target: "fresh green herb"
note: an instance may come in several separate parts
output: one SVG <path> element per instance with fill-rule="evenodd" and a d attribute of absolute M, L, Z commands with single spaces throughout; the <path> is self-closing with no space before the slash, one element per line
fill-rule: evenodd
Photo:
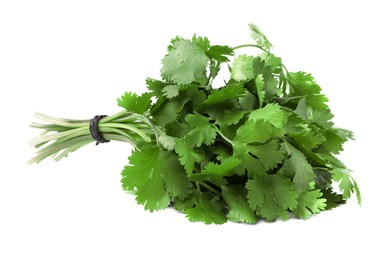
<path fill-rule="evenodd" d="M 123 190 L 135 192 L 137 202 L 151 212 L 172 206 L 183 214 L 191 221 L 220 224 L 230 221 L 254 224 L 260 220 L 273 221 L 279 218 L 285 220 L 292 216 L 305 219 L 324 210 L 333 208 L 343 203 L 355 193 L 360 204 L 361 198 L 357 184 L 344 164 L 335 157 L 343 150 L 342 144 L 353 137 L 352 132 L 334 126 L 327 99 L 311 75 L 304 72 L 289 72 L 278 57 L 271 53 L 272 46 L 260 29 L 251 23 L 250 28 L 255 44 L 246 44 L 235 47 L 212 45 L 208 39 L 195 36 L 191 39 L 174 38 L 162 62 L 161 79 L 147 79 L 146 84 L 149 91 L 140 95 L 128 91 L 117 102 L 124 110 L 115 115 L 102 118 L 99 123 L 99 130 L 104 139 L 128 142 L 135 148 L 122 172 Z M 94 142 L 89 129 L 90 120 L 71 120 L 54 118 L 36 113 L 37 118 L 49 122 L 45 124 L 32 123 L 32 127 L 43 129 L 43 133 L 30 142 L 39 149 L 30 163 L 38 163 L 50 155 L 59 160 L 83 146 Z M 222 86 L 214 87 L 213 82 L 222 66 L 228 66 L 231 78 Z M 235 50 L 246 47 L 259 49 L 259 56 L 235 55 Z M 341 194 L 333 190 L 336 183 Z"/>

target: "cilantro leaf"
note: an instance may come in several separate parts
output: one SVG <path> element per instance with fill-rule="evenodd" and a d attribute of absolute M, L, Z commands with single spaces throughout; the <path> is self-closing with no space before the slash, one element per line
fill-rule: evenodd
<path fill-rule="evenodd" d="M 360 190 L 357 184 L 354 179 L 350 176 L 349 171 L 346 169 L 337 168 L 333 170 L 333 179 L 337 182 L 338 182 L 339 187 L 342 192 L 345 199 L 349 199 L 350 198 L 352 193 L 355 193 L 359 204 L 361 204 L 362 199 L 361 198 Z"/>
<path fill-rule="evenodd" d="M 166 150 L 171 151 L 175 148 L 176 144 L 175 138 L 167 135 L 160 135 L 158 139 L 159 142 Z"/>
<path fill-rule="evenodd" d="M 260 145 L 254 146 L 251 150 L 252 155 L 254 155 L 259 159 L 265 170 L 267 170 L 274 169 L 278 164 L 282 162 L 285 157 L 285 151 L 281 149 L 280 143 L 276 140 L 272 140 L 268 142 L 268 143 Z"/>
<path fill-rule="evenodd" d="M 334 116 L 330 111 L 328 108 L 325 108 L 321 110 L 315 110 L 312 112 L 310 120 L 315 123 L 325 128 L 330 128 L 334 125 L 332 121 L 331 121 Z"/>
<path fill-rule="evenodd" d="M 295 72 L 297 73 L 288 72 L 287 75 L 288 80 L 290 83 L 291 89 L 294 95 L 301 96 L 306 96 L 306 103 L 315 109 L 319 110 L 327 108 L 326 102 L 329 102 L 325 95 L 321 94 L 321 89 L 319 85 L 315 81 L 311 74 L 306 73 L 302 72 Z"/>
<path fill-rule="evenodd" d="M 254 143 L 263 143 L 267 141 L 270 137 L 272 132 L 272 128 L 271 125 L 266 122 L 262 120 L 254 121 L 249 121 L 249 120 L 243 125 L 237 129 L 237 133 L 233 141 L 235 143 L 247 144 Z"/>
<path fill-rule="evenodd" d="M 241 55 L 234 59 L 233 66 L 231 72 L 231 78 L 238 82 L 244 82 L 249 80 L 253 78 L 254 76 L 253 67 L 253 63 L 254 59 L 253 56 Z"/>
<path fill-rule="evenodd" d="M 181 98 L 179 97 L 168 101 L 165 97 L 161 97 L 156 103 L 151 111 L 151 113 L 155 122 L 159 125 L 163 126 L 176 120 L 183 109 L 188 100 L 187 98 Z"/>
<path fill-rule="evenodd" d="M 290 158 L 287 159 L 283 167 L 283 171 L 287 176 L 292 177 L 298 191 L 304 191 L 310 188 L 310 182 L 314 181 L 315 175 L 312 167 L 308 162 L 304 154 L 292 145 L 286 142 L 285 147 L 286 151 L 290 154 Z"/>
<path fill-rule="evenodd" d="M 226 100 L 237 99 L 244 96 L 245 94 L 245 90 L 243 85 L 238 83 L 233 83 L 227 85 L 223 88 L 215 90 L 211 93 L 205 101 L 205 103 L 209 105 L 213 105 L 226 101 Z"/>
<path fill-rule="evenodd" d="M 226 56 L 232 56 L 234 53 L 233 49 L 231 47 L 227 46 L 214 45 L 209 48 L 206 53 L 208 54 L 210 58 L 215 60 L 219 62 L 225 62 L 229 61 L 229 58 Z"/>
<path fill-rule="evenodd" d="M 228 176 L 233 174 L 233 170 L 241 163 L 241 160 L 237 158 L 231 157 L 226 159 L 222 160 L 221 164 L 217 164 L 212 162 L 209 162 L 205 167 L 203 171 L 205 173 L 222 177 L 223 176 Z"/>
<path fill-rule="evenodd" d="M 251 92 L 247 91 L 246 90 L 244 97 L 239 98 L 239 104 L 241 108 L 241 109 L 248 110 L 253 110 L 254 106 L 255 108 L 256 101 L 256 97 Z"/>
<path fill-rule="evenodd" d="M 210 42 L 208 38 L 206 37 L 195 36 L 197 35 L 195 33 L 192 38 L 192 42 L 196 45 L 202 49 L 206 52 L 210 47 Z"/>
<path fill-rule="evenodd" d="M 191 147 L 198 147 L 202 145 L 202 144 L 209 145 L 213 143 L 214 143 L 216 136 L 217 132 L 215 128 L 210 123 L 208 118 L 198 114 L 188 114 L 185 119 L 186 121 L 192 129 L 185 137 L 185 139 Z"/>
<path fill-rule="evenodd" d="M 184 198 L 188 196 L 190 192 L 190 182 L 185 175 L 184 169 L 181 166 L 176 156 L 170 152 L 165 151 L 160 148 L 151 146 L 148 146 L 139 151 L 134 151 L 130 157 L 129 156 L 130 165 L 125 167 L 122 173 L 122 184 L 124 189 L 130 191 L 136 190 L 137 202 L 145 206 L 145 209 L 152 211 L 162 209 L 167 207 L 170 201 L 170 197 L 175 197 Z"/>
<path fill-rule="evenodd" d="M 268 51 L 271 49 L 272 45 L 268 40 L 264 34 L 257 26 L 253 24 L 249 24 L 249 27 L 251 32 L 251 36 L 252 38 L 258 45 L 259 46 Z"/>
<path fill-rule="evenodd" d="M 249 205 L 259 216 L 263 217 L 268 221 L 273 221 L 279 217 L 286 221 L 289 217 L 288 210 L 294 210 L 298 204 L 297 200 L 298 196 L 294 188 L 294 185 L 287 179 L 279 175 L 260 174 L 262 175 L 255 175 L 254 178 L 247 181 L 246 187 L 248 191 L 248 201 Z"/>
<path fill-rule="evenodd" d="M 325 136 L 322 135 L 319 130 L 315 131 L 310 129 L 315 127 L 311 126 L 311 127 L 306 130 L 308 131 L 304 131 L 296 133 L 290 133 L 289 136 L 293 138 L 295 142 L 299 143 L 304 146 L 308 149 L 311 150 L 317 147 L 321 144 L 325 142 L 326 140 Z"/>
<path fill-rule="evenodd" d="M 195 162 L 199 162 L 201 161 L 203 156 L 195 150 L 183 140 L 179 139 L 176 139 L 175 142 L 176 143 L 175 147 L 175 151 L 179 156 L 179 160 L 181 165 L 183 165 L 187 174 L 192 174 L 194 168 Z"/>
<path fill-rule="evenodd" d="M 225 110 L 224 113 L 219 115 L 217 119 L 217 123 L 219 124 L 228 125 L 226 126 L 234 125 L 238 124 L 248 111 L 246 110 L 236 110 L 228 109 L 230 110 Z"/>
<path fill-rule="evenodd" d="M 268 104 L 263 108 L 257 109 L 250 113 L 249 118 L 249 120 L 261 120 L 261 119 L 267 122 L 268 122 L 274 126 L 279 128 L 283 128 L 284 125 L 286 120 L 286 115 L 279 105 L 277 104 Z"/>
<path fill-rule="evenodd" d="M 258 74 L 255 80 L 255 86 L 256 84 L 257 91 L 259 102 L 259 106 L 260 108 L 264 105 L 263 104 L 265 97 L 264 84 L 264 80 L 262 74 Z"/>
<path fill-rule="evenodd" d="M 168 98 L 172 98 L 177 96 L 179 95 L 180 87 L 176 85 L 169 85 L 165 86 L 162 90 L 162 95 Z"/>
<path fill-rule="evenodd" d="M 151 102 L 151 97 L 152 97 L 151 93 L 145 93 L 140 96 L 134 93 L 130 92 L 126 92 L 125 94 L 120 97 L 122 98 L 118 98 L 118 105 L 124 108 L 129 112 L 133 112 L 135 113 L 142 114 L 147 111 L 150 107 L 152 100 Z"/>
<path fill-rule="evenodd" d="M 222 224 L 226 222 L 227 218 L 224 212 L 224 205 L 218 196 L 214 195 L 209 192 L 204 192 L 200 193 L 198 192 L 194 194 L 193 203 L 190 203 L 191 207 L 185 208 L 184 212 L 187 218 L 192 222 L 203 222 L 206 224 Z"/>
<path fill-rule="evenodd" d="M 322 197 L 326 199 L 326 205 L 325 210 L 329 210 L 334 208 L 340 205 L 345 203 L 345 199 L 344 199 L 342 194 L 338 194 L 335 192 L 330 188 L 326 189 L 322 189 L 321 191 L 323 194 L 323 196 Z"/>
<path fill-rule="evenodd" d="M 235 222 L 239 222 L 253 224 L 257 223 L 258 219 L 255 214 L 253 210 L 249 206 L 246 197 L 247 192 L 245 188 L 240 185 L 223 185 L 221 194 L 227 205 L 229 209 L 229 213 L 227 214 L 227 218 L 231 221 Z"/>
<path fill-rule="evenodd" d="M 236 169 L 236 173 L 239 175 L 243 175 L 247 172 L 253 174 L 257 172 L 261 172 L 274 167 L 274 163 L 280 159 L 283 152 L 275 151 L 267 151 L 275 157 L 271 161 L 263 160 L 263 157 L 269 158 L 266 153 L 267 148 L 258 145 L 266 142 L 270 137 L 273 130 L 271 125 L 261 120 L 258 121 L 248 121 L 237 130 L 237 134 L 233 140 L 233 156 L 240 159 L 243 162 Z"/>
<path fill-rule="evenodd" d="M 318 187 L 322 189 L 326 189 L 330 187 L 332 183 L 332 174 L 328 169 L 318 168 L 313 169 L 316 176 L 315 177 L 315 181 L 316 187 Z"/>
<path fill-rule="evenodd" d="M 146 80 L 146 84 L 147 88 L 153 96 L 158 97 L 160 97 L 162 94 L 162 89 L 166 86 L 170 84 L 163 82 L 163 81 L 150 78 L 147 78 Z"/>
<path fill-rule="evenodd" d="M 317 214 L 319 213 L 326 208 L 326 199 L 322 198 L 322 194 L 320 190 L 316 189 L 317 190 L 306 191 L 299 194 L 298 201 L 298 205 L 293 211 L 294 215 L 298 218 L 304 219 L 308 219 L 312 214 Z"/>
<path fill-rule="evenodd" d="M 170 200 L 168 193 L 164 188 L 162 176 L 157 174 L 153 174 L 148 183 L 136 192 L 136 199 L 137 203 L 144 206 L 145 210 L 148 210 L 152 212 L 158 210 L 164 209 L 164 208 L 168 207 Z"/>
<path fill-rule="evenodd" d="M 162 78 L 168 81 L 176 83 L 179 85 L 191 84 L 193 82 L 204 82 L 206 79 L 206 69 L 209 59 L 202 48 L 192 42 L 188 40 L 179 40 L 174 42 L 172 48 L 164 58 L 162 62 L 163 64 L 161 71 Z"/>

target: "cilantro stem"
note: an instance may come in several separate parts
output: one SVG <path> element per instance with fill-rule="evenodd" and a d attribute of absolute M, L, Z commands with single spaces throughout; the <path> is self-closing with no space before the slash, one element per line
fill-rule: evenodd
<path fill-rule="evenodd" d="M 161 132 L 163 135 L 162 130 L 161 130 L 152 122 L 150 118 L 140 114 L 139 116 L 143 122 L 145 122 L 147 124 L 153 129 L 155 136 L 157 144 L 160 145 L 159 142 L 159 137 Z"/>
<path fill-rule="evenodd" d="M 218 195 L 220 195 L 220 192 L 219 192 L 215 189 L 206 183 L 204 182 L 198 182 L 199 184 L 207 189 L 212 192 Z"/>
<path fill-rule="evenodd" d="M 103 123 L 114 120 L 115 119 L 119 118 L 129 113 L 125 110 L 123 110 L 111 116 L 105 117 L 100 120 L 101 123 Z"/>
<path fill-rule="evenodd" d="M 81 128 L 72 129 L 67 131 L 60 132 L 55 134 L 39 136 L 31 140 L 30 140 L 29 144 L 32 146 L 34 146 L 40 143 L 49 141 L 61 138 L 75 133 L 78 133 L 83 130 L 89 128 L 86 126 L 81 126 Z"/>
<path fill-rule="evenodd" d="M 265 52 L 270 53 L 270 52 L 263 48 L 257 45 L 253 44 L 242 44 L 244 45 L 240 45 L 232 48 L 234 49 L 232 50 L 241 49 L 239 48 L 253 47 L 258 48 Z"/>
<path fill-rule="evenodd" d="M 51 117 L 36 112 L 35 117 L 51 124 L 32 123 L 31 127 L 43 129 L 42 133 L 30 141 L 30 145 L 40 149 L 36 151 L 36 156 L 29 161 L 28 164 L 37 163 L 52 155 L 55 160 L 59 160 L 65 157 L 71 152 L 75 151 L 80 148 L 95 141 L 91 135 L 90 130 L 90 120 L 77 120 Z M 137 149 L 137 143 L 143 141 L 147 143 L 152 141 L 151 135 L 154 133 L 158 139 L 159 134 L 159 130 L 150 119 L 143 115 L 130 113 L 124 110 L 111 116 L 102 118 L 99 122 L 99 129 L 102 135 L 105 139 L 119 141 L 128 143 Z M 137 139 L 138 136 L 143 139 Z"/>
<path fill-rule="evenodd" d="M 147 142 L 150 142 L 151 140 L 149 136 L 147 135 L 142 131 L 137 128 L 130 125 L 125 124 L 113 123 L 105 123 L 104 126 L 109 127 L 117 128 L 121 128 L 126 129 L 138 134 L 140 136 Z"/>
<path fill-rule="evenodd" d="M 195 181 L 196 187 L 199 193 L 201 190 L 200 189 L 199 182 Z"/>
<path fill-rule="evenodd" d="M 42 120 L 52 123 L 56 125 L 62 126 L 75 128 L 84 126 L 87 121 L 86 122 L 83 120 L 78 121 L 76 120 L 71 120 L 60 118 L 55 118 L 39 113 L 35 113 L 34 116 L 35 117 Z"/>
<path fill-rule="evenodd" d="M 232 145 L 234 145 L 234 142 L 224 135 L 222 132 L 217 126 L 214 125 L 212 126 L 223 139 Z"/>

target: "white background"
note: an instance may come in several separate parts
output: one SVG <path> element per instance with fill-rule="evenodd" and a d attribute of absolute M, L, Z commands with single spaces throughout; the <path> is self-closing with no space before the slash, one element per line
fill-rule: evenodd
<path fill-rule="evenodd" d="M 11 1 L 0 1 L 0 242 L 0 259 L 224 259 L 340 259 L 346 257 L 364 259 L 389 259 L 388 243 L 389 239 L 389 130 L 389 27 L 390 21 L 386 1 L 219 1 L 56 1 Z M 329 98 L 337 126 L 354 130 L 357 140 L 347 144 L 341 158 L 354 172 L 354 176 L 360 184 L 363 197 L 363 207 L 358 207 L 355 199 L 332 211 L 325 212 L 306 221 L 294 220 L 269 224 L 262 222 L 254 226 L 230 223 L 219 226 L 188 222 L 184 216 L 169 209 L 156 213 L 148 213 L 135 203 L 134 197 L 121 190 L 120 173 L 132 149 L 126 144 L 112 142 L 98 147 L 91 145 L 58 163 L 48 160 L 38 165 L 27 166 L 25 162 L 34 155 L 34 150 L 26 142 L 39 133 L 28 127 L 36 110 L 54 116 L 87 119 L 97 114 L 111 114 L 118 111 L 115 99 L 126 91 L 144 92 L 144 81 L 147 76 L 159 77 L 160 63 L 170 39 L 176 35 L 190 37 L 193 33 L 208 36 L 214 44 L 238 45 L 251 42 L 247 26 L 249 22 L 256 23 L 263 30 L 290 71 L 302 70 L 311 72 Z"/>

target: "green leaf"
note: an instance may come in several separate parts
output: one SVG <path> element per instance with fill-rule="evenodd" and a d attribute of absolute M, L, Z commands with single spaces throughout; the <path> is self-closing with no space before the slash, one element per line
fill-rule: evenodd
<path fill-rule="evenodd" d="M 315 168 L 314 170 L 315 176 L 316 174 L 315 181 L 316 187 L 318 187 L 322 189 L 326 189 L 330 187 L 332 183 L 332 173 L 326 169 L 319 168 Z"/>
<path fill-rule="evenodd" d="M 128 111 L 128 112 L 132 112 L 140 114 L 142 114 L 148 110 L 150 108 L 151 104 L 151 100 L 152 94 L 150 93 L 145 93 L 140 96 L 134 93 L 130 92 L 126 92 L 126 93 L 116 100 L 118 101 L 118 105 L 122 107 Z"/>
<path fill-rule="evenodd" d="M 306 120 L 308 120 L 308 111 L 309 111 L 307 106 L 305 97 L 301 98 L 299 98 L 298 104 L 294 111 L 295 113 L 301 117 Z"/>
<path fill-rule="evenodd" d="M 167 50 L 169 51 L 173 49 L 174 48 L 174 44 L 177 42 L 184 40 L 182 37 L 178 36 L 174 37 L 176 38 L 171 39 L 170 44 L 171 42 L 171 44 L 167 46 Z"/>
<path fill-rule="evenodd" d="M 299 96 L 306 96 L 306 103 L 314 109 L 319 110 L 327 108 L 326 102 L 329 102 L 325 95 L 321 94 L 321 89 L 319 85 L 315 81 L 311 74 L 303 72 L 298 72 L 294 73 L 292 72 L 288 72 L 287 75 L 288 82 L 290 83 L 291 89 L 294 95 Z"/>
<path fill-rule="evenodd" d="M 320 190 L 316 189 L 317 190 L 308 191 L 300 193 L 298 199 L 298 205 L 293 211 L 294 215 L 298 218 L 303 219 L 307 219 L 313 214 L 317 214 L 319 213 L 326 208 L 326 199 L 322 198 L 322 194 Z"/>
<path fill-rule="evenodd" d="M 174 197 L 185 198 L 190 194 L 191 190 L 190 191 L 191 184 L 177 158 L 172 152 L 168 152 L 154 146 L 146 146 L 141 150 L 133 152 L 129 159 L 130 165 L 125 167 L 122 173 L 122 185 L 124 190 L 132 191 L 136 189 L 137 202 L 145 206 L 145 209 L 152 211 L 162 209 L 167 207 L 170 201 L 170 197 Z"/>
<path fill-rule="evenodd" d="M 263 143 L 267 141 L 270 137 L 272 132 L 272 128 L 270 124 L 262 120 L 254 121 L 250 121 L 248 120 L 245 124 L 238 128 L 237 133 L 233 141 L 235 143 L 249 144 L 252 143 Z"/>
<path fill-rule="evenodd" d="M 140 189 L 137 190 L 136 195 L 136 199 L 137 203 L 144 206 L 145 210 L 148 210 L 152 212 L 158 210 L 164 209 L 168 207 L 170 200 L 168 193 L 164 187 L 162 176 L 154 173 L 146 185 Z"/>
<path fill-rule="evenodd" d="M 172 98 L 178 96 L 179 94 L 180 87 L 176 85 L 169 85 L 165 86 L 162 90 L 162 95 L 168 98 Z"/>
<path fill-rule="evenodd" d="M 285 156 L 285 151 L 281 149 L 280 144 L 277 140 L 272 140 L 267 143 L 262 145 L 255 146 L 251 148 L 251 154 L 256 156 L 260 161 L 266 171 L 273 169 L 280 163 L 284 160 Z"/>
<path fill-rule="evenodd" d="M 158 104 L 159 106 L 152 110 L 151 113 L 155 122 L 160 126 L 164 126 L 169 123 L 175 121 L 178 117 L 178 116 L 183 109 L 185 104 L 189 101 L 185 98 L 176 98 L 168 101 L 164 96 L 163 98 L 158 100 L 156 104 L 157 105 Z"/>
<path fill-rule="evenodd" d="M 176 139 L 175 141 L 176 145 L 175 147 L 175 151 L 179 156 L 179 160 L 181 164 L 182 165 L 183 165 L 187 174 L 192 174 L 194 169 L 195 162 L 200 162 L 202 159 L 202 155 L 188 145 L 185 141 L 180 139 Z"/>
<path fill-rule="evenodd" d="M 314 130 L 310 130 L 310 127 L 307 131 L 296 133 L 290 133 L 288 136 L 293 138 L 295 142 L 306 147 L 307 149 L 311 150 L 318 147 L 318 146 L 326 141 L 326 138 L 320 133 L 319 129 Z"/>
<path fill-rule="evenodd" d="M 167 135 L 160 135 L 158 139 L 159 142 L 166 150 L 171 151 L 175 148 L 176 143 L 175 138 Z"/>
<path fill-rule="evenodd" d="M 245 96 L 245 90 L 242 84 L 237 83 L 227 84 L 226 86 L 219 89 L 215 89 L 214 92 L 213 90 L 206 100 L 205 103 L 211 106 L 216 104 L 221 103 L 227 100 L 236 99 L 240 98 Z"/>
<path fill-rule="evenodd" d="M 187 177 L 182 166 L 179 162 L 177 156 L 174 155 L 174 153 L 168 152 L 163 151 L 160 158 L 161 165 L 157 170 L 161 170 L 163 173 L 163 177 L 166 189 L 171 198 L 175 198 L 176 197 L 180 199 L 186 199 L 190 195 L 191 191 L 192 184 Z M 161 162 L 162 160 L 165 160 L 164 164 Z"/>
<path fill-rule="evenodd" d="M 189 104 L 191 105 L 192 111 L 199 111 L 197 112 L 203 111 L 204 103 L 206 96 L 205 92 L 200 89 L 197 85 L 191 85 L 193 86 L 189 86 L 187 90 L 186 89 L 185 94 L 189 99 Z"/>
<path fill-rule="evenodd" d="M 254 212 L 249 206 L 246 199 L 247 193 L 246 189 L 240 185 L 223 185 L 221 194 L 223 198 L 228 206 L 229 212 L 227 216 L 230 221 L 242 223 L 254 224 L 258 222 L 258 218 L 256 216 Z"/>
<path fill-rule="evenodd" d="M 270 43 L 264 34 L 257 26 L 253 24 L 249 24 L 250 32 L 251 30 L 251 35 L 252 39 L 256 42 L 257 45 L 268 51 L 272 48 L 272 44 Z"/>
<path fill-rule="evenodd" d="M 229 126 L 238 124 L 248 111 L 244 110 L 225 110 L 223 114 L 219 115 L 217 119 L 217 124 L 223 124 Z"/>
<path fill-rule="evenodd" d="M 154 95 L 152 96 L 160 97 L 162 94 L 162 89 L 169 84 L 162 82 L 162 81 L 149 78 L 147 78 L 146 81 L 147 89 Z"/>
<path fill-rule="evenodd" d="M 350 174 L 350 171 L 346 169 L 337 168 L 332 171 L 333 175 L 333 179 L 337 182 L 341 192 L 343 193 L 343 197 L 346 199 L 350 198 L 352 193 L 356 193 L 356 196 L 358 200 L 358 203 L 361 204 L 361 196 L 359 188 L 357 185 L 356 181 L 354 180 Z"/>
<path fill-rule="evenodd" d="M 287 117 L 285 113 L 278 104 L 268 104 L 263 108 L 257 109 L 250 113 L 249 118 L 249 120 L 263 120 L 267 122 L 268 122 L 274 126 L 282 129 L 286 121 Z"/>
<path fill-rule="evenodd" d="M 172 48 L 164 58 L 162 62 L 163 64 L 161 71 L 162 78 L 171 82 L 173 82 L 179 85 L 191 84 L 192 82 L 196 82 L 200 83 L 206 80 L 206 69 L 209 59 L 202 48 L 188 40 L 179 40 L 174 43 Z"/>
<path fill-rule="evenodd" d="M 290 158 L 287 159 L 282 169 L 284 173 L 288 176 L 292 178 L 297 190 L 302 192 L 308 190 L 310 187 L 310 182 L 314 181 L 315 175 L 312 167 L 308 162 L 304 154 L 289 143 L 285 143 L 285 147 L 286 151 L 290 154 Z"/>
<path fill-rule="evenodd" d="M 224 159 L 220 164 L 212 163 L 214 162 L 209 162 L 205 167 L 203 171 L 205 173 L 221 177 L 225 176 L 229 176 L 233 174 L 233 170 L 241 163 L 241 160 L 237 158 L 231 157 L 226 159 Z"/>
<path fill-rule="evenodd" d="M 208 38 L 206 37 L 195 36 L 197 35 L 195 33 L 192 38 L 192 42 L 196 45 L 202 49 L 206 52 L 210 47 L 210 42 Z"/>
<path fill-rule="evenodd" d="M 282 70 L 283 66 L 282 61 L 280 57 L 276 57 L 275 55 L 271 53 L 264 52 L 263 51 L 262 56 L 265 56 L 266 63 L 265 63 L 267 67 L 269 67 L 273 73 L 282 73 Z"/>
<path fill-rule="evenodd" d="M 208 54 L 210 58 L 216 60 L 220 62 L 228 62 L 229 60 L 229 58 L 225 56 L 231 56 L 234 54 L 234 50 L 231 47 L 227 46 L 214 45 L 209 48 L 206 53 Z"/>
<path fill-rule="evenodd" d="M 257 89 L 257 92 L 259 100 L 259 106 L 260 108 L 264 105 L 263 104 L 265 97 L 264 84 L 264 80 L 262 74 L 258 74 L 255 80 L 255 84 Z"/>
<path fill-rule="evenodd" d="M 298 197 L 293 184 L 287 179 L 279 175 L 261 174 L 263 175 L 255 175 L 254 178 L 247 181 L 246 187 L 248 191 L 248 201 L 250 208 L 254 210 L 260 216 L 264 217 L 268 221 L 273 221 L 279 217 L 283 220 L 287 220 L 289 216 L 288 210 L 293 210 L 297 207 L 298 203 L 297 201 Z"/>
<path fill-rule="evenodd" d="M 187 218 L 192 222 L 203 222 L 206 224 L 222 224 L 226 222 L 227 218 L 224 212 L 224 206 L 219 197 L 214 195 L 209 192 L 203 192 L 201 193 L 197 192 L 194 196 L 194 203 L 190 207 L 185 209 L 184 212 Z"/>
<path fill-rule="evenodd" d="M 207 145 L 211 145 L 215 140 L 217 133 L 216 129 L 210 123 L 208 118 L 198 114 L 188 114 L 185 119 L 188 124 L 193 128 L 185 137 L 185 139 L 191 147 L 199 147 L 203 144 Z"/>
<path fill-rule="evenodd" d="M 311 121 L 325 128 L 329 128 L 333 127 L 334 123 L 330 120 L 332 120 L 334 116 L 328 108 L 325 108 L 321 110 L 314 110 L 311 114 L 311 116 L 310 121 Z"/>
<path fill-rule="evenodd" d="M 325 136 L 325 141 L 321 146 L 319 150 L 320 151 L 324 151 L 327 153 L 339 154 L 343 149 L 343 144 L 349 139 L 341 135 L 340 135 L 337 129 L 332 128 L 325 131 L 323 133 L 324 138 Z"/>
<path fill-rule="evenodd" d="M 231 72 L 231 79 L 233 79 L 238 82 L 244 82 L 254 78 L 254 74 L 253 70 L 253 66 L 254 56 L 241 55 L 237 57 L 234 60 Z"/>
<path fill-rule="evenodd" d="M 322 197 L 326 199 L 326 205 L 325 210 L 329 210 L 334 208 L 346 202 L 344 199 L 342 194 L 338 194 L 335 192 L 330 188 L 326 189 L 322 189 L 321 191 L 323 194 L 323 196 Z"/>
<path fill-rule="evenodd" d="M 239 102 L 241 109 L 248 110 L 253 110 L 254 107 L 256 103 L 256 97 L 251 92 L 247 91 L 246 90 L 244 97 L 239 98 Z"/>

